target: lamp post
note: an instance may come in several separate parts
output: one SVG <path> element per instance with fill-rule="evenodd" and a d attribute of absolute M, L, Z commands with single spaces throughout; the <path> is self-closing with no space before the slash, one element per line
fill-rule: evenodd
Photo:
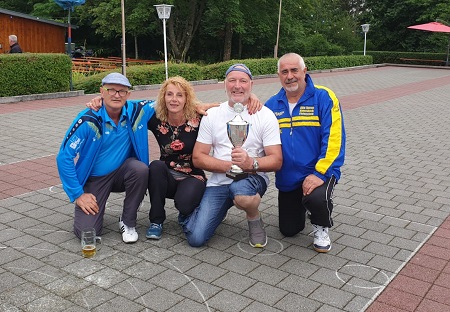
<path fill-rule="evenodd" d="M 447 53 L 445 66 L 449 66 L 449 61 L 450 45 L 450 36 L 449 34 L 448 38 Z M 441 19 L 436 19 L 436 22 L 440 22 L 447 26 L 450 26 L 450 23 L 447 22 Z"/>
<path fill-rule="evenodd" d="M 156 8 L 158 14 L 159 20 L 160 18 L 163 22 L 163 27 L 164 47 L 165 67 L 166 81 L 168 78 L 168 74 L 167 53 L 166 32 L 166 20 L 170 18 L 171 9 L 173 5 L 161 4 L 159 5 L 154 5 Z"/>
<path fill-rule="evenodd" d="M 275 48 L 274 53 L 274 58 L 277 58 L 278 48 L 279 40 L 280 24 L 281 18 L 282 0 L 280 0 L 279 5 L 279 11 L 278 22 L 277 35 Z"/>
<path fill-rule="evenodd" d="M 122 73 L 125 77 L 126 75 L 126 45 L 125 32 L 126 34 L 125 27 L 125 15 L 124 0 L 121 0 L 121 11 L 122 31 L 121 46 L 122 58 Z"/>
<path fill-rule="evenodd" d="M 362 28 L 363 33 L 364 31 L 364 57 L 366 54 L 366 37 L 367 33 L 369 30 L 369 28 L 370 24 L 362 24 L 361 26 Z"/>

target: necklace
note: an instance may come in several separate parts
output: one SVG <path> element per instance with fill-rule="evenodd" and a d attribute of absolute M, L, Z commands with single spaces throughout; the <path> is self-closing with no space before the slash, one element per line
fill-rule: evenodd
<path fill-rule="evenodd" d="M 168 121 L 167 124 L 172 133 L 171 138 L 172 141 L 174 141 L 178 139 L 178 136 L 180 131 L 180 127 L 184 126 L 186 123 L 186 121 L 185 121 L 180 125 L 176 126 L 172 126 Z"/>

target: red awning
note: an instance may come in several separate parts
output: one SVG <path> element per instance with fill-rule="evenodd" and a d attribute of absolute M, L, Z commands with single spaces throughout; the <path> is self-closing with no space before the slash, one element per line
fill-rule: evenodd
<path fill-rule="evenodd" d="M 429 22 L 431 23 L 420 24 L 407 27 L 407 28 L 412 29 L 428 31 L 433 32 L 437 32 L 450 33 L 450 27 L 438 22 Z"/>

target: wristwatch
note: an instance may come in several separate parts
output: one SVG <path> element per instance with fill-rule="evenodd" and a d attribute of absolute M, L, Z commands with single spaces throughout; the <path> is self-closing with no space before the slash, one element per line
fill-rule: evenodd
<path fill-rule="evenodd" d="M 256 172 L 259 168 L 259 164 L 256 158 L 253 158 L 253 171 L 254 171 Z"/>

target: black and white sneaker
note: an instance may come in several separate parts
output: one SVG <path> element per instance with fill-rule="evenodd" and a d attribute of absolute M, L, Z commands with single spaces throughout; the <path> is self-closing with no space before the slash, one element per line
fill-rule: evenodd
<path fill-rule="evenodd" d="M 313 228 L 314 235 L 314 239 L 313 246 L 316 251 L 321 253 L 325 253 L 330 251 L 331 249 L 331 242 L 330 238 L 328 234 L 328 227 L 324 227 L 317 225 L 312 224 Z"/>
<path fill-rule="evenodd" d="M 122 234 L 122 238 L 125 243 L 133 243 L 137 241 L 138 239 L 138 234 L 136 231 L 135 227 L 129 227 L 126 225 L 124 223 L 120 217 L 119 219 L 119 227 L 120 231 Z"/>

